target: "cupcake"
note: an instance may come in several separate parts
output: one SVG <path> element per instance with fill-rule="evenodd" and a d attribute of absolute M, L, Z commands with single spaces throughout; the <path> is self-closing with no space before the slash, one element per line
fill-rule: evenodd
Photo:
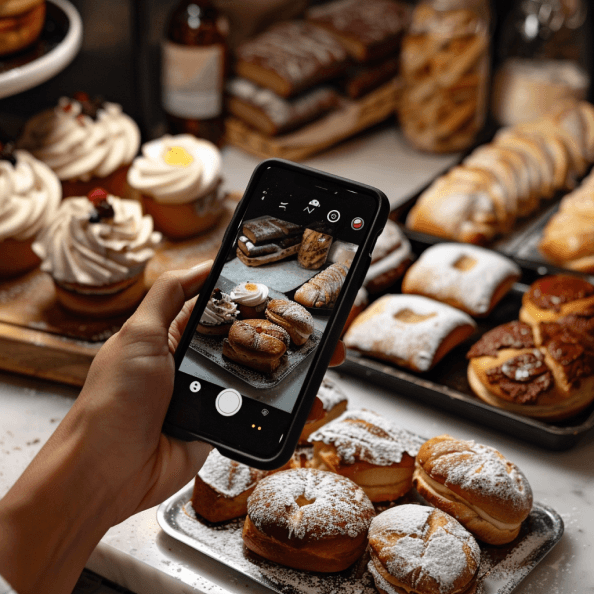
<path fill-rule="evenodd" d="M 240 284 L 233 289 L 230 294 L 231 299 L 237 304 L 240 314 L 243 319 L 265 319 L 265 311 L 269 300 L 268 298 L 269 290 L 267 286 L 263 284 L 248 281 Z"/>
<path fill-rule="evenodd" d="M 46 226 L 56 213 L 61 199 L 61 189 L 59 180 L 49 168 L 26 151 L 15 150 L 12 143 L 0 144 L 0 277 L 14 276 L 31 269 L 39 264 L 40 260 L 32 249 L 32 243 L 39 232 Z"/>
<path fill-rule="evenodd" d="M 2 0 L 0 4 L 0 57 L 22 50 L 36 41 L 41 33 L 45 21 L 46 7 L 46 0 Z"/>
<path fill-rule="evenodd" d="M 159 233 L 154 231 L 152 217 L 141 214 L 141 206 L 137 201 L 121 199 L 110 194 L 98 187 L 86 197 L 72 197 L 62 202 L 52 222 L 39 236 L 32 248 L 42 260 L 41 269 L 49 273 L 54 281 L 58 301 L 67 309 L 78 314 L 99 318 L 122 314 L 131 311 L 145 294 L 144 269 L 161 237 Z"/>
<path fill-rule="evenodd" d="M 221 156 L 216 146 L 207 140 L 200 139 L 188 134 L 174 136 L 166 135 L 159 139 L 145 143 L 142 147 L 142 156 L 135 159 L 128 173 L 128 184 L 141 194 L 145 211 L 154 217 L 156 228 L 171 238 L 181 239 L 193 236 L 212 228 L 218 221 L 223 211 L 222 198 L 220 193 L 221 175 Z"/>
<path fill-rule="evenodd" d="M 216 288 L 213 292 L 209 300 L 202 316 L 196 330 L 200 334 L 216 336 L 227 336 L 232 325 L 238 318 L 239 312 L 236 305 L 231 299 L 229 295 Z"/>
<path fill-rule="evenodd" d="M 86 93 L 75 93 L 74 98 L 61 97 L 57 106 L 35 115 L 26 123 L 18 147 L 28 150 L 37 158 L 52 168 L 62 182 L 63 196 L 85 196 L 96 187 L 103 187 L 114 196 L 129 196 L 126 179 L 128 170 L 140 147 L 140 132 L 135 122 L 123 112 L 120 105 L 96 99 L 91 100 Z"/>

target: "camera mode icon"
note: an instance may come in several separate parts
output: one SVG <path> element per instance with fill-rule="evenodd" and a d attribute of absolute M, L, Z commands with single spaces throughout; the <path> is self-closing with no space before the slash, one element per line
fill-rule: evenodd
<path fill-rule="evenodd" d="M 336 210 L 332 210 L 327 214 L 327 218 L 329 222 L 334 223 L 338 222 L 340 218 L 340 212 Z"/>

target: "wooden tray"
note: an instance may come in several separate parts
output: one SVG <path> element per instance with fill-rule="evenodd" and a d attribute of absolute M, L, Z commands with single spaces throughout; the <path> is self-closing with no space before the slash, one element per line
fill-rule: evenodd
<path fill-rule="evenodd" d="M 399 79 L 395 79 L 357 100 L 344 99 L 342 107 L 318 120 L 296 131 L 284 135 L 269 137 L 251 128 L 240 120 L 232 117 L 226 119 L 226 141 L 260 158 L 282 158 L 295 161 L 300 161 L 384 120 L 395 113 L 400 87 Z"/>
<path fill-rule="evenodd" d="M 105 340 L 118 331 L 127 316 L 122 316 L 101 320 L 91 320 L 68 313 L 56 301 L 54 284 L 50 276 L 38 269 L 9 281 L 0 282 L 0 369 L 26 374 L 82 387 L 93 358 Z M 145 281 L 148 289 L 164 271 L 188 268 L 202 261 L 215 257 L 221 244 L 224 233 L 233 213 L 240 194 L 235 193 L 228 196 L 225 203 L 225 210 L 218 225 L 211 231 L 186 241 L 162 241 L 145 271 Z"/>

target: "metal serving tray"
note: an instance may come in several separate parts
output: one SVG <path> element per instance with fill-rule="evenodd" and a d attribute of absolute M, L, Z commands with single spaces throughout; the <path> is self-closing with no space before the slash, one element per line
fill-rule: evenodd
<path fill-rule="evenodd" d="M 192 484 L 190 484 L 162 504 L 157 510 L 157 520 L 162 529 L 173 538 L 216 560 L 280 594 L 335 594 L 339 592 L 346 594 L 377 594 L 372 577 L 367 570 L 368 555 L 343 572 L 331 574 L 321 574 L 287 568 L 266 560 L 250 552 L 244 547 L 241 535 L 244 519 L 240 518 L 221 524 L 212 524 L 196 515 L 191 505 Z M 511 544 L 495 547 L 481 544 L 481 563 L 476 594 L 510 594 L 556 544 L 563 534 L 563 521 L 557 512 L 546 506 L 535 504 L 531 513 L 524 523 L 519 536 Z M 401 499 L 398 503 L 422 503 L 421 497 L 415 494 Z"/>

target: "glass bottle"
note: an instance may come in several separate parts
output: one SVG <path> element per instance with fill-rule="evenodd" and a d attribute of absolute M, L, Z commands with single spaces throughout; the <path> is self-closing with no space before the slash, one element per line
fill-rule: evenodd
<path fill-rule="evenodd" d="M 492 105 L 493 114 L 500 124 L 509 125 L 543 116 L 561 102 L 568 99 L 586 99 L 590 88 L 591 48 L 588 8 L 586 0 L 524 0 L 516 5 L 504 24 L 498 54 L 500 65 L 495 72 Z"/>
<path fill-rule="evenodd" d="M 210 0 L 182 0 L 170 15 L 162 53 L 162 75 L 163 107 L 167 115 L 170 131 L 175 134 L 188 133 L 207 139 L 220 146 L 224 132 L 223 109 L 223 90 L 228 56 L 225 32 L 220 15 Z"/>
<path fill-rule="evenodd" d="M 418 149 L 431 152 L 444 153 L 463 150 L 472 145 L 485 122 L 489 79 L 490 51 L 490 16 L 488 0 L 421 0 L 414 9 L 410 29 L 403 41 L 401 56 L 401 69 L 404 85 L 398 111 L 400 123 L 405 136 Z"/>

